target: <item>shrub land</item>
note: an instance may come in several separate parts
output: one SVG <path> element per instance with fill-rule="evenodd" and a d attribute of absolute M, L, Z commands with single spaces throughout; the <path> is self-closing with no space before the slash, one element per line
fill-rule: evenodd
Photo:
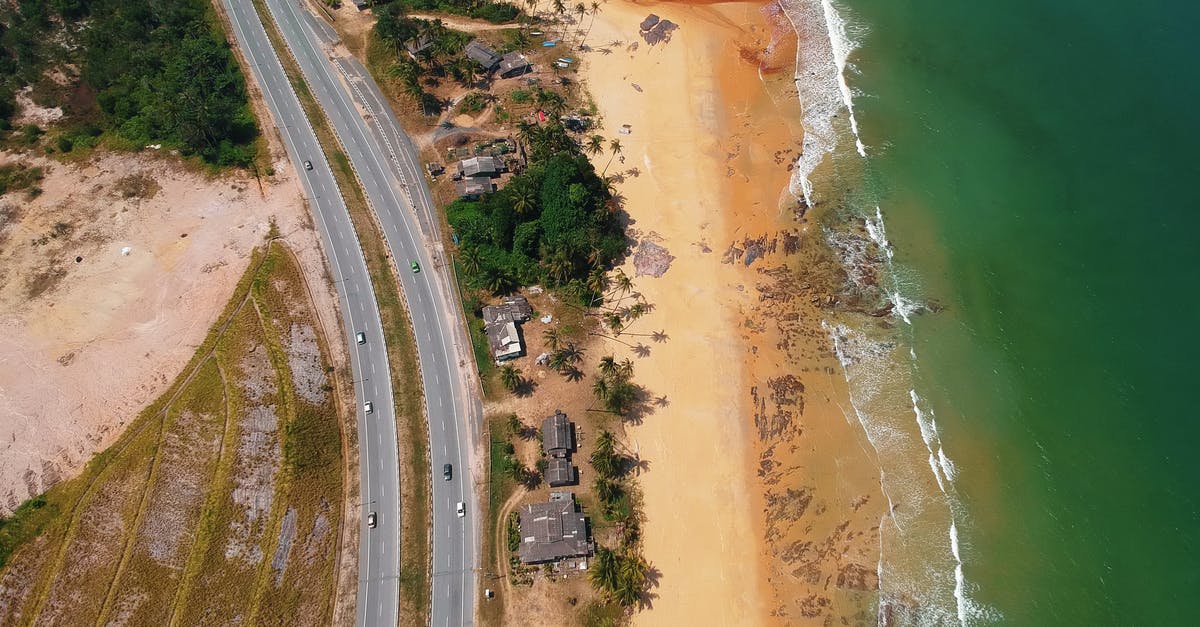
<path fill-rule="evenodd" d="M 32 97 L 43 106 L 62 106 L 67 117 L 55 146 L 64 153 L 95 142 L 106 133 L 115 145 L 136 149 L 148 144 L 160 144 L 213 165 L 249 166 L 256 155 L 257 125 L 249 104 L 243 76 L 237 66 L 211 4 L 203 0 L 158 0 L 154 2 L 129 2 L 125 0 L 23 0 L 0 8 L 0 44 L 0 121 L 7 129 L 17 111 L 16 93 L 26 86 L 33 87 Z M 44 77 L 47 71 L 59 71 L 70 85 L 56 84 Z M 70 77 L 71 67 L 77 67 L 79 75 Z M 28 140 L 33 134 L 24 131 L 21 137 Z"/>

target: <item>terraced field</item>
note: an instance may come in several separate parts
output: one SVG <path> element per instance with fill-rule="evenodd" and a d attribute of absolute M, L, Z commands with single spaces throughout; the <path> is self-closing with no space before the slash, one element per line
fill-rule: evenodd
<path fill-rule="evenodd" d="M 331 623 L 342 514 L 342 438 L 332 372 L 304 281 L 291 252 L 276 242 L 257 255 L 217 325 L 167 393 L 134 419 L 121 439 L 91 462 L 84 473 L 26 504 L 0 526 L 0 624 L 123 625 L 212 624 L 326 624 Z"/>

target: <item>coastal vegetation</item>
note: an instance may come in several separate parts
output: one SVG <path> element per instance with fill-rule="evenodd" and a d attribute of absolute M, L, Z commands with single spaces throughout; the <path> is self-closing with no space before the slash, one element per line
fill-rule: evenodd
<path fill-rule="evenodd" d="M 136 149 L 152 144 L 174 149 L 215 166 L 249 167 L 256 156 L 259 131 L 249 104 L 244 80 L 211 5 L 203 0 L 165 0 L 153 3 L 130 3 L 119 0 L 61 0 L 54 2 L 25 0 L 0 7 L 0 92 L 0 126 L 8 130 L 21 110 L 16 97 L 24 89 L 29 99 L 42 107 L 60 107 L 63 112 L 52 147 L 64 153 L 105 141 L 114 147 Z M 22 142 L 31 143 L 46 131 L 34 123 L 19 129 Z"/>
<path fill-rule="evenodd" d="M 521 134 L 529 147 L 529 169 L 513 177 L 502 191 L 475 200 L 457 199 L 446 208 L 447 220 L 459 238 L 464 281 L 473 288 L 504 294 L 521 285 L 543 284 L 562 288 L 586 304 L 603 291 L 603 273 L 628 247 L 614 200 L 605 181 L 599 177 L 577 143 L 568 134 L 561 122 L 554 121 L 541 125 L 522 123 Z"/>
<path fill-rule="evenodd" d="M 133 624 L 151 624 L 280 620 L 293 623 L 300 615 L 331 622 L 344 488 L 340 411 L 326 345 L 297 259 L 280 243 L 256 251 L 229 304 L 193 358 L 167 391 L 134 419 L 114 445 L 94 458 L 80 475 L 57 485 L 0 521 L 0 623 L 102 623 L 121 618 Z"/>
<path fill-rule="evenodd" d="M 381 0 L 376 3 L 376 12 L 394 7 L 399 7 L 408 12 L 438 12 L 485 20 L 492 23 L 501 24 L 515 21 L 521 14 L 521 10 L 513 4 L 488 0 Z"/>

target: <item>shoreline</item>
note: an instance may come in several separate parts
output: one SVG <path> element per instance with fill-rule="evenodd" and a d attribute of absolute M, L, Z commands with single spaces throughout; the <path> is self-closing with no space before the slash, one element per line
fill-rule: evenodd
<path fill-rule="evenodd" d="M 622 41 L 610 54 L 586 56 L 586 84 L 598 104 L 608 138 L 625 123 L 632 132 L 622 137 L 624 164 L 613 161 L 609 173 L 640 170 L 617 185 L 631 219 L 631 238 L 663 245 L 676 258 L 663 278 L 635 277 L 636 288 L 655 306 L 643 330 L 665 328 L 671 339 L 642 360 L 617 343 L 608 347 L 638 364 L 637 381 L 670 403 L 626 430 L 652 468 L 640 478 L 646 515 L 644 553 L 662 577 L 646 609 L 633 617 L 637 624 L 769 624 L 799 620 L 872 621 L 877 602 L 878 525 L 887 501 L 880 495 L 877 461 L 859 426 L 846 417 L 850 399 L 820 321 L 837 270 L 822 241 L 806 232 L 814 222 L 787 192 L 802 133 L 799 102 L 787 68 L 794 63 L 794 47 L 764 15 L 762 2 L 702 5 L 612 1 L 598 15 L 590 45 Z M 669 41 L 650 47 L 638 34 L 638 24 L 649 12 L 680 25 Z"/>

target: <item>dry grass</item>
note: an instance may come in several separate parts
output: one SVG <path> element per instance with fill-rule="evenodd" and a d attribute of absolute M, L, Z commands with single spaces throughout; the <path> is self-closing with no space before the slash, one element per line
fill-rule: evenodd
<path fill-rule="evenodd" d="M 318 335 L 302 275 L 289 250 L 273 244 L 242 280 L 225 314 L 188 368 L 166 394 L 141 414 L 117 444 L 97 457 L 82 476 L 60 485 L 4 523 L 1 546 L 16 553 L 0 577 L 0 619 L 5 624 L 55 623 L 204 624 L 237 622 L 330 624 L 343 493 L 339 412 L 326 376 L 330 371 L 325 339 Z"/>

